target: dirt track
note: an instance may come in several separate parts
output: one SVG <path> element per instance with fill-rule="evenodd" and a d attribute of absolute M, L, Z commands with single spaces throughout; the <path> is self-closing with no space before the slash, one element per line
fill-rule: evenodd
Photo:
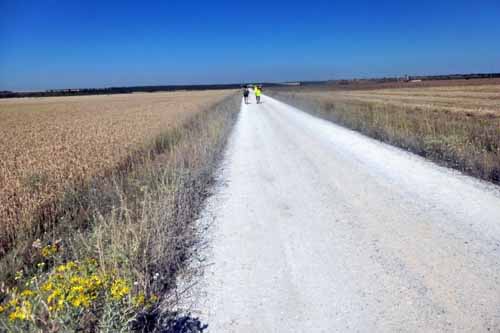
<path fill-rule="evenodd" d="M 199 313 L 211 332 L 244 332 L 421 331 L 500 331 L 500 192 L 499 188 L 435 165 L 421 158 L 304 113 L 268 97 L 264 97 L 264 104 L 244 106 L 230 142 L 217 192 L 209 201 L 203 220 L 213 221 L 209 234 L 210 248 L 207 253 L 209 264 L 202 284 L 203 292 L 198 305 Z"/>

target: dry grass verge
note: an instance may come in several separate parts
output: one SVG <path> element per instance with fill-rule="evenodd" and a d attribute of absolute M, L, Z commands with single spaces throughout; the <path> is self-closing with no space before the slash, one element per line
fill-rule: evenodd
<path fill-rule="evenodd" d="M 445 87 L 356 91 L 317 92 L 309 91 L 299 92 L 273 91 L 271 96 L 321 117 L 380 140 L 411 151 L 434 161 L 459 170 L 476 177 L 496 183 L 500 183 L 500 89 L 498 85 L 478 86 Z"/>
<path fill-rule="evenodd" d="M 176 276 L 184 270 L 197 241 L 197 231 L 191 223 L 198 214 L 212 179 L 213 171 L 240 106 L 239 96 L 232 95 L 206 111 L 196 113 L 188 120 L 156 137 L 151 148 L 137 154 L 117 171 L 92 178 L 81 187 L 64 191 L 62 202 L 69 210 L 57 215 L 57 222 L 29 247 L 12 248 L 0 261 L 2 279 L 6 282 L 16 280 L 16 288 L 2 288 L 1 296 L 3 305 L 0 309 L 0 327 L 8 331 L 127 331 L 132 329 L 140 331 L 169 331 L 167 327 L 178 327 L 179 323 L 174 318 L 177 314 L 170 312 L 175 300 L 171 292 L 175 289 Z M 179 315 L 185 325 L 202 328 L 196 321 Z"/>

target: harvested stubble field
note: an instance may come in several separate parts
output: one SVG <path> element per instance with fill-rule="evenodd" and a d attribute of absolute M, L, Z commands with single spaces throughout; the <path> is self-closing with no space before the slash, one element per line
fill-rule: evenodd
<path fill-rule="evenodd" d="M 176 301 L 170 292 L 174 292 L 177 274 L 189 275 L 187 262 L 197 240 L 197 231 L 191 224 L 202 205 L 218 158 L 239 110 L 240 98 L 232 91 L 202 91 L 102 96 L 68 97 L 0 100 L 0 189 L 0 331 L 118 331 L 164 329 L 156 326 L 172 322 L 178 314 L 171 311 Z"/>
<path fill-rule="evenodd" d="M 409 150 L 438 162 L 483 179 L 500 183 L 500 86 L 496 80 L 468 81 L 464 81 L 434 84 L 401 88 L 358 90 L 329 90 L 324 87 L 315 90 L 311 88 L 295 88 L 292 92 L 281 89 L 272 92 L 273 96 L 325 118 L 378 139 Z"/>
<path fill-rule="evenodd" d="M 448 112 L 458 112 L 473 117 L 489 116 L 490 118 L 500 117 L 500 85 L 488 85 L 484 86 L 450 87 L 415 88 L 397 89 L 372 90 L 362 91 L 337 92 L 331 95 L 331 96 L 339 100 L 354 101 L 383 104 L 399 107 L 410 107 Z"/>

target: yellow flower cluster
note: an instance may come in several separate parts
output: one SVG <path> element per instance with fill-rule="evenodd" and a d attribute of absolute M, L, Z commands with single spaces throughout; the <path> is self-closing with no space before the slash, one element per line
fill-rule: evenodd
<path fill-rule="evenodd" d="M 44 258 L 48 258 L 53 256 L 58 250 L 58 246 L 55 244 L 51 244 L 53 245 L 48 245 L 42 248 L 41 250 L 41 254 Z"/>
<path fill-rule="evenodd" d="M 152 295 L 148 300 L 146 297 L 143 293 L 138 294 L 132 298 L 132 305 L 137 308 L 139 308 L 151 306 L 155 304 L 159 299 L 156 295 Z"/>
<path fill-rule="evenodd" d="M 146 299 L 144 294 L 142 293 L 140 293 L 132 298 L 132 304 L 137 307 L 141 307 L 145 305 L 146 303 Z"/>
<path fill-rule="evenodd" d="M 32 310 L 33 306 L 31 302 L 28 298 L 35 294 L 30 290 L 26 290 L 17 295 L 17 289 L 14 289 L 12 297 L 9 302 L 3 305 L 0 305 L 0 314 L 6 312 L 10 311 L 8 315 L 9 320 L 13 321 L 18 320 L 32 320 Z"/>
<path fill-rule="evenodd" d="M 89 308 L 99 297 L 103 297 L 107 294 L 111 294 L 112 299 L 122 298 L 129 294 L 130 290 L 126 281 L 122 279 L 113 280 L 109 275 L 99 272 L 97 268 L 95 260 L 89 259 L 82 263 L 78 263 L 71 261 L 55 268 L 55 273 L 49 276 L 47 280 L 42 286 L 42 290 L 48 294 L 47 301 L 49 305 L 49 311 L 56 312 L 61 310 L 67 305 L 77 308 Z"/>
<path fill-rule="evenodd" d="M 111 296 L 115 301 L 119 301 L 123 299 L 128 293 L 129 295 L 130 289 L 129 284 L 123 279 L 117 279 L 111 284 L 110 293 L 111 291 Z"/>
<path fill-rule="evenodd" d="M 9 314 L 9 318 L 11 321 L 18 320 L 31 320 L 32 310 L 32 306 L 31 302 L 27 301 L 23 301 L 20 305 L 16 306 L 13 311 Z"/>
<path fill-rule="evenodd" d="M 22 271 L 18 272 L 19 283 L 24 282 L 26 289 L 22 290 L 14 289 L 7 290 L 8 300 L 0 304 L 0 322 L 4 323 L 14 331 L 22 331 L 28 328 L 47 330 L 53 322 L 63 323 L 76 323 L 86 319 L 86 314 L 99 315 L 104 307 L 113 313 L 123 317 L 125 321 L 131 318 L 137 311 L 154 306 L 159 301 L 157 296 L 148 297 L 142 292 L 134 292 L 130 280 L 120 277 L 117 271 L 105 273 L 94 258 L 70 262 L 53 267 L 48 272 L 38 265 L 39 269 L 37 274 L 31 277 L 25 276 Z"/>
<path fill-rule="evenodd" d="M 114 277 L 99 270 L 97 262 L 93 259 L 87 259 L 83 261 L 71 261 L 56 267 L 46 275 L 40 276 L 45 282 L 32 290 L 27 289 L 19 293 L 15 290 L 11 291 L 9 303 L 0 305 L 0 315 L 5 311 L 10 321 L 34 321 L 33 304 L 45 304 L 51 317 L 57 316 L 62 312 L 78 310 L 91 309 L 107 301 L 120 302 L 128 296 L 128 301 L 125 306 L 141 307 L 146 304 L 144 294 L 132 297 L 131 290 L 131 284 L 126 279 Z"/>

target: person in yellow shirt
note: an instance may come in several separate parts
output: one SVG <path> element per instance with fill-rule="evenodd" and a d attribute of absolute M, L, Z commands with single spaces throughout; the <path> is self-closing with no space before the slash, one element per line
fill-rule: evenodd
<path fill-rule="evenodd" d="M 261 97 L 262 91 L 260 87 L 259 86 L 255 86 L 254 88 L 254 92 L 256 97 L 257 104 L 260 104 Z"/>

